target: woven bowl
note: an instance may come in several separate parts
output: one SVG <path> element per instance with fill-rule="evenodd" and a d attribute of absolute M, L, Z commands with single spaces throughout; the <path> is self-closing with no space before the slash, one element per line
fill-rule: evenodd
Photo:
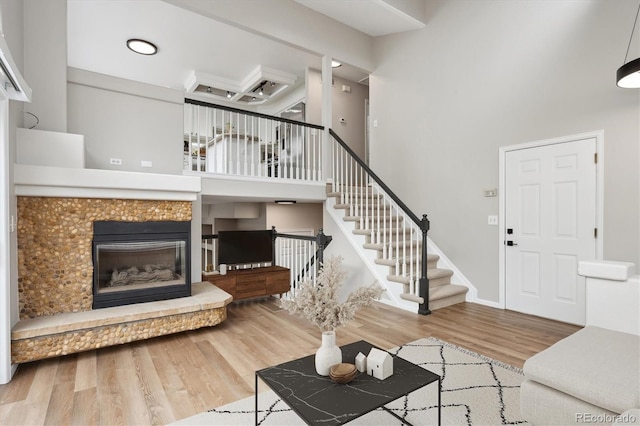
<path fill-rule="evenodd" d="M 357 370 L 355 365 L 348 363 L 342 363 L 334 365 L 330 369 L 330 373 L 329 375 L 332 381 L 336 383 L 342 384 L 350 382 L 357 374 Z"/>

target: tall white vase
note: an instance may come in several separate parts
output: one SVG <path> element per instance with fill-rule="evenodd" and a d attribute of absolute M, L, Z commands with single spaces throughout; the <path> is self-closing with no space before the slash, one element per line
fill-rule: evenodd
<path fill-rule="evenodd" d="M 322 333 L 322 344 L 316 353 L 315 358 L 315 367 L 318 374 L 322 376 L 328 376 L 330 372 L 330 368 L 334 365 L 342 362 L 342 353 L 340 348 L 335 344 L 336 340 L 335 331 L 326 331 Z"/>

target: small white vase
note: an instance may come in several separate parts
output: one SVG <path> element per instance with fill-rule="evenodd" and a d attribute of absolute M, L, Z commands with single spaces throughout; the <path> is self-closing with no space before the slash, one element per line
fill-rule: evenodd
<path fill-rule="evenodd" d="M 322 376 L 328 376 L 330 372 L 331 367 L 342 362 L 342 353 L 340 348 L 335 344 L 336 340 L 335 331 L 326 331 L 322 333 L 322 344 L 316 353 L 315 358 L 315 367 L 318 374 Z"/>

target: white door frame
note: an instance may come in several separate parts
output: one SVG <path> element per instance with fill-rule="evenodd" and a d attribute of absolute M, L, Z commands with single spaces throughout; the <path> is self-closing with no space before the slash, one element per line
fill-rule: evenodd
<path fill-rule="evenodd" d="M 0 228 L 0 305 L 0 348 L 0 384 L 8 383 L 16 370 L 17 365 L 12 365 L 11 358 L 12 301 L 11 258 L 10 250 L 11 246 L 10 213 L 10 170 L 12 170 L 9 157 L 9 101 L 0 90 L 0 201 L 0 220 L 3 224 Z"/>
<path fill-rule="evenodd" d="M 506 154 L 511 151 L 533 148 L 570 142 L 585 139 L 596 139 L 596 151 L 598 160 L 596 164 L 596 226 L 598 230 L 596 242 L 596 259 L 601 260 L 603 256 L 604 226 L 604 154 L 604 130 L 600 130 L 579 134 L 566 136 L 550 139 L 500 147 L 499 152 L 499 233 L 498 243 L 499 251 L 499 307 L 506 309 L 506 284 L 505 271 L 506 265 L 505 244 L 505 232 L 506 202 L 505 198 L 506 180 Z"/>

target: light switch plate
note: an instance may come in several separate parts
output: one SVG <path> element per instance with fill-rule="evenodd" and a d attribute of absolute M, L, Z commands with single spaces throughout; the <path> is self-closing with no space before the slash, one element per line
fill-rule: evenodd
<path fill-rule="evenodd" d="M 488 218 L 488 225 L 492 225 L 497 226 L 498 224 L 498 216 L 496 215 L 489 215 Z"/>

